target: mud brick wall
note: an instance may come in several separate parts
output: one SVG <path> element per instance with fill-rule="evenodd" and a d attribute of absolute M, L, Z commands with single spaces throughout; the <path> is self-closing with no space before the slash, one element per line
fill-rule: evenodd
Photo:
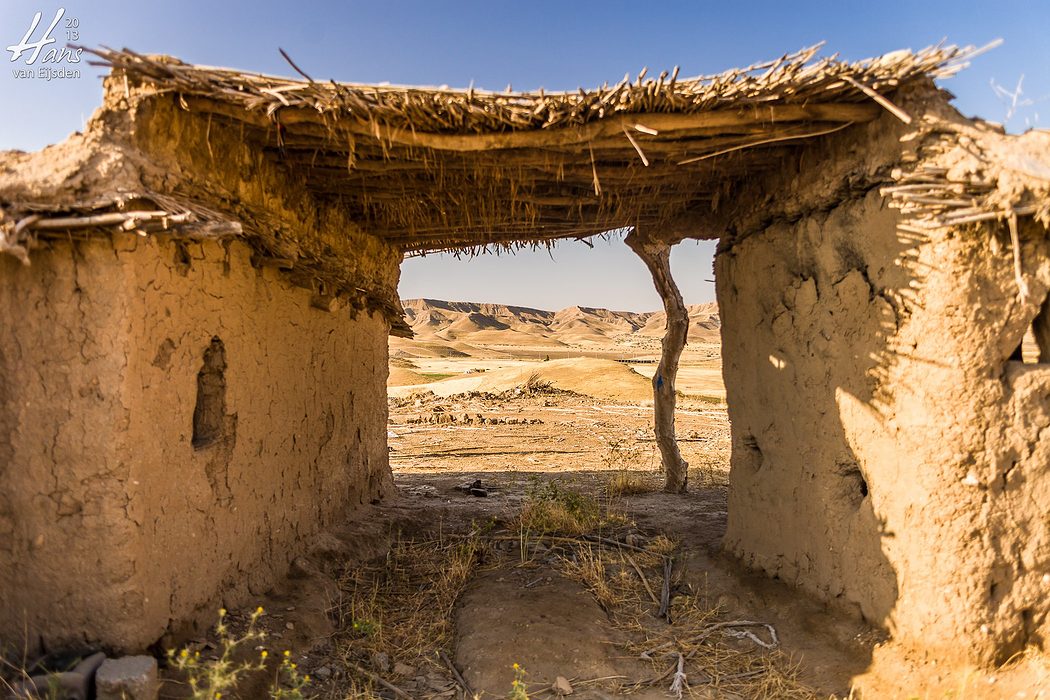
<path fill-rule="evenodd" d="M 924 236 L 899 230 L 897 215 L 874 188 L 796 220 L 775 222 L 721 251 L 716 258 L 717 295 L 723 322 L 723 355 L 733 447 L 726 548 L 749 565 L 850 608 L 935 657 L 979 661 L 1002 660 L 1028 643 L 1042 644 L 1050 630 L 1050 364 L 1027 364 L 1009 359 L 1046 300 L 1050 271 L 1046 232 L 1030 222 L 1022 227 L 1022 261 L 1032 296 L 1019 300 L 1005 225 L 976 226 Z"/>
<path fill-rule="evenodd" d="M 0 643 L 21 646 L 23 630 L 29 630 L 29 644 L 57 648 L 99 643 L 110 649 L 141 649 L 181 625 L 214 620 L 218 605 L 245 602 L 267 590 L 313 534 L 359 505 L 380 498 L 392 488 L 386 449 L 387 320 L 367 312 L 325 311 L 311 305 L 311 292 L 287 284 L 275 270 L 252 268 L 249 249 L 240 243 L 176 243 L 129 236 L 59 244 L 35 253 L 29 268 L 6 256 L 0 262 L 0 496 Z M 396 282 L 396 263 L 388 275 Z"/>

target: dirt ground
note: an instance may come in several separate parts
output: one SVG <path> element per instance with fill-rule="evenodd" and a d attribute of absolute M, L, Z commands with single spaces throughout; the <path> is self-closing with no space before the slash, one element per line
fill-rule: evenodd
<path fill-rule="evenodd" d="M 474 392 L 443 397 L 418 389 L 389 398 L 389 452 L 399 494 L 318 539 L 311 553 L 295 562 L 293 578 L 263 603 L 267 612 L 257 624 L 269 635 L 257 648 L 288 649 L 300 672 L 311 674 L 306 696 L 340 698 L 514 698 L 516 678 L 530 697 L 558 697 L 570 688 L 573 698 L 672 698 L 678 651 L 683 652 L 682 698 L 1050 698 L 1050 664 L 1033 654 L 997 672 L 942 668 L 920 652 L 895 648 L 885 635 L 853 614 L 804 595 L 783 582 L 750 573 L 719 550 L 726 520 L 730 428 L 724 405 L 711 399 L 710 357 L 698 357 L 681 390 L 691 396 L 690 375 L 703 382 L 703 398 L 680 401 L 677 426 L 683 455 L 691 467 L 687 495 L 665 495 L 652 433 L 650 405 L 590 397 L 539 384 L 494 394 Z M 523 529 L 523 512 L 537 493 L 577 494 L 599 505 L 602 517 L 594 530 L 567 536 Z M 669 561 L 668 616 L 660 616 L 664 561 Z M 212 635 L 189 646 L 214 657 L 220 645 Z M 441 369 L 462 371 L 473 359 L 441 359 Z M 162 697 L 186 696 L 175 674 Z M 239 695 L 257 698 L 266 684 L 261 679 Z M 230 614 L 231 628 L 243 630 L 246 612 Z M 668 539 L 669 557 L 653 554 Z"/>
<path fill-rule="evenodd" d="M 728 469 L 729 433 L 724 406 L 684 402 L 677 418 L 683 456 L 690 464 L 690 494 L 672 497 L 659 491 L 662 481 L 650 425 L 652 408 L 604 403 L 584 396 L 542 394 L 535 397 L 498 398 L 466 397 L 450 402 L 423 399 L 409 403 L 391 402 L 391 460 L 402 495 L 426 509 L 437 500 L 463 520 L 512 515 L 532 480 L 554 477 L 585 492 L 598 493 L 625 462 L 650 492 L 624 497 L 620 505 L 641 532 L 666 534 L 681 543 L 683 582 L 705 592 L 706 599 L 728 619 L 761 619 L 773 622 L 790 655 L 806 654 L 810 659 L 800 676 L 816 695 L 849 694 L 851 673 L 866 667 L 866 645 L 878 637 L 859 622 L 835 620 L 819 605 L 764 579 L 750 577 L 719 555 L 718 548 L 725 522 L 725 493 Z M 633 660 L 610 655 L 609 642 L 618 636 L 615 627 L 591 605 L 578 605 L 570 592 L 581 588 L 559 577 L 521 597 L 519 605 L 486 606 L 484 600 L 516 600 L 505 591 L 509 577 L 487 575 L 463 599 L 458 619 L 472 621 L 459 627 L 459 645 L 467 674 L 476 673 L 480 688 L 499 696 L 498 689 L 510 687 L 510 663 L 520 661 L 538 683 L 549 684 L 558 675 L 581 678 L 623 673 Z M 452 414 L 476 413 L 497 418 L 540 419 L 542 424 L 476 426 L 410 423 L 433 412 L 434 404 L 448 408 Z M 483 499 L 460 495 L 454 487 L 477 478 L 498 489 Z M 514 630 L 514 634 L 495 645 L 482 633 L 483 644 L 475 636 L 477 629 Z M 611 464 L 616 443 L 626 446 L 631 456 Z M 550 654 L 568 643 L 586 651 Z M 513 621 L 501 626 L 499 618 L 509 615 Z M 536 626 L 526 621 L 555 619 Z M 665 698 L 664 688 L 651 696 Z"/>

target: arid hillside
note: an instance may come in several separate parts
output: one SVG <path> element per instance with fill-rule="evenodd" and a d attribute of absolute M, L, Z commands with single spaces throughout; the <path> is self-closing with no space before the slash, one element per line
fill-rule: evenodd
<path fill-rule="evenodd" d="M 393 395 L 405 396 L 423 388 L 443 396 L 465 391 L 502 391 L 521 384 L 535 374 L 537 379 L 559 388 L 587 395 L 636 401 L 651 399 L 650 380 L 656 368 L 666 318 L 664 311 L 639 313 L 575 306 L 553 311 L 498 304 L 415 299 L 402 301 L 408 323 L 416 336 L 412 339 L 390 338 L 391 363 L 388 384 Z M 722 400 L 725 394 L 721 379 L 720 320 L 716 303 L 689 306 L 689 341 L 682 358 L 677 389 L 684 394 Z"/>

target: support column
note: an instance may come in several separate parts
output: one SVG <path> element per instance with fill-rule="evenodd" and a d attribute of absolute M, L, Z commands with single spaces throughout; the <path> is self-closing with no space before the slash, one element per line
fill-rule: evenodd
<path fill-rule="evenodd" d="M 675 382 L 681 355 L 687 340 L 688 324 L 688 313 L 680 292 L 670 272 L 670 252 L 673 242 L 641 236 L 636 229 L 626 237 L 625 242 L 641 259 L 650 271 L 656 288 L 662 300 L 667 318 L 665 332 L 662 342 L 661 359 L 653 378 L 654 400 L 654 422 L 655 438 L 661 454 L 661 459 L 665 474 L 665 492 L 682 493 L 686 490 L 688 474 L 688 463 L 683 460 L 677 445 L 675 433 L 675 407 L 676 403 Z"/>

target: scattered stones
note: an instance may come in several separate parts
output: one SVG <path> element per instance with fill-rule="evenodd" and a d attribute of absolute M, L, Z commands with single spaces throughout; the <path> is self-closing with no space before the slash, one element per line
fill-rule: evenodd
<path fill-rule="evenodd" d="M 450 412 L 441 406 L 434 406 L 429 415 L 420 415 L 407 418 L 406 423 L 410 424 L 461 425 L 530 425 L 543 424 L 543 420 L 536 418 L 528 418 L 486 417 L 479 413 L 473 415 L 466 413 L 457 415 Z"/>
<path fill-rule="evenodd" d="M 95 677 L 96 694 L 97 700 L 156 700 L 159 690 L 157 660 L 150 656 L 129 656 L 116 659 L 106 659 L 99 667 Z"/>
<path fill-rule="evenodd" d="M 457 489 L 476 497 L 487 497 L 492 487 L 486 487 L 480 479 L 477 479 L 471 482 L 459 486 Z"/>

